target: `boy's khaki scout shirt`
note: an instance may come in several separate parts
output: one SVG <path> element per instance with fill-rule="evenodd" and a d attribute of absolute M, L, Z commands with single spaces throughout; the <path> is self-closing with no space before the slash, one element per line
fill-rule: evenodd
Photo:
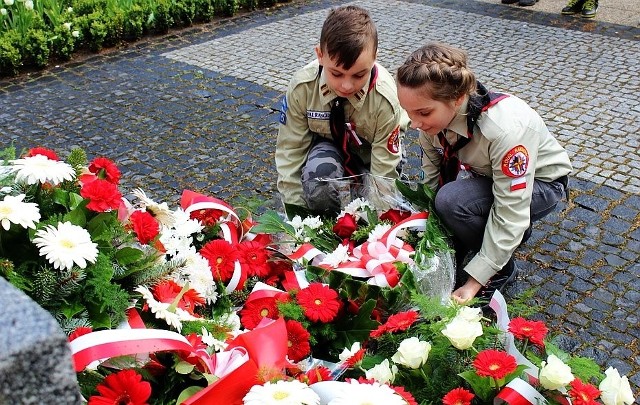
<path fill-rule="evenodd" d="M 511 94 L 480 114 L 470 142 L 457 152 L 460 163 L 474 173 L 492 178 L 494 201 L 485 230 L 481 249 L 463 269 L 483 285 L 506 264 L 521 241 L 523 234 L 530 225 L 530 208 L 534 179 L 546 182 L 551 182 L 570 173 L 573 169 L 567 152 L 549 132 L 541 117 L 522 100 Z M 442 148 L 436 136 L 431 136 L 420 130 L 419 140 L 422 151 L 422 163 L 423 181 L 433 188 L 437 187 Z M 447 129 L 446 138 L 451 145 L 461 137 L 467 137 L 466 115 L 458 113 Z M 467 103 L 461 106 L 461 111 L 467 111 Z"/>
<path fill-rule="evenodd" d="M 316 59 L 295 73 L 290 83 L 283 103 L 275 155 L 278 174 L 277 187 L 283 198 L 285 203 L 306 206 L 302 196 L 301 171 L 315 136 L 321 136 L 333 142 L 329 124 L 331 101 L 338 95 L 327 86 L 324 69 L 319 75 L 319 65 Z M 409 121 L 405 111 L 400 107 L 397 97 L 395 81 L 387 70 L 376 63 L 377 76 L 373 78 L 373 87 L 369 91 L 371 80 L 358 93 L 348 98 L 349 103 L 345 105 L 345 120 L 355 126 L 355 131 L 360 138 L 366 141 L 358 150 L 358 154 L 369 167 L 372 174 L 393 178 L 399 177 L 396 169 L 402 158 L 402 140 Z"/>

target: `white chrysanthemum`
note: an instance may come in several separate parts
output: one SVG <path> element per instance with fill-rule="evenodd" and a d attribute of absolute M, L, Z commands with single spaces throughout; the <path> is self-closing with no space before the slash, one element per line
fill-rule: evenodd
<path fill-rule="evenodd" d="M 184 237 L 188 237 L 203 230 L 204 226 L 201 222 L 195 219 L 190 219 L 190 214 L 179 208 L 173 212 L 173 216 L 175 220 L 174 229 L 175 234 Z"/>
<path fill-rule="evenodd" d="M 384 224 L 379 224 L 375 226 L 373 230 L 370 231 L 368 238 L 368 242 L 371 243 L 378 241 L 379 241 L 388 230 L 392 228 L 390 224 L 382 223 Z"/>
<path fill-rule="evenodd" d="M 164 202 L 160 204 L 157 203 L 153 200 L 147 197 L 146 193 L 140 188 L 136 188 L 132 192 L 141 202 L 144 209 L 148 212 L 165 227 L 171 227 L 175 222 L 173 211 L 169 209 L 168 204 Z"/>
<path fill-rule="evenodd" d="M 149 289 L 143 286 L 139 286 L 134 290 L 140 293 L 147 304 L 150 310 L 158 319 L 162 319 L 170 326 L 174 327 L 180 333 L 183 321 L 197 320 L 201 319 L 193 316 L 186 311 L 179 308 L 170 308 L 171 304 L 157 301 Z"/>
<path fill-rule="evenodd" d="M 320 405 L 320 398 L 308 385 L 297 380 L 287 381 L 280 380 L 275 383 L 267 382 L 263 385 L 254 385 L 243 399 L 243 404 L 248 405 Z"/>
<path fill-rule="evenodd" d="M 218 297 L 216 285 L 211 272 L 208 261 L 193 249 L 189 251 L 186 255 L 181 255 L 176 258 L 184 260 L 184 265 L 178 271 L 176 275 L 176 280 L 178 284 L 183 285 L 188 281 L 189 287 L 193 289 L 210 304 L 215 303 Z"/>
<path fill-rule="evenodd" d="M 302 221 L 302 225 L 308 227 L 312 229 L 316 229 L 322 226 L 324 224 L 319 216 L 314 216 L 316 217 L 307 217 Z"/>
<path fill-rule="evenodd" d="M 343 362 L 349 359 L 355 355 L 361 348 L 360 342 L 354 342 L 352 346 L 351 345 L 351 349 L 345 348 L 343 350 L 339 355 L 339 359 Z"/>
<path fill-rule="evenodd" d="M 338 219 L 342 218 L 345 214 L 349 214 L 353 215 L 356 220 L 362 219 L 367 220 L 367 216 L 363 215 L 366 211 L 367 208 L 373 210 L 373 208 L 369 202 L 361 198 L 357 198 L 352 201 L 346 206 L 344 208 L 340 213 L 337 218 Z"/>
<path fill-rule="evenodd" d="M 75 171 L 71 165 L 61 161 L 50 160 L 46 156 L 41 155 L 37 155 L 10 161 L 13 166 L 12 170 L 16 173 L 16 183 L 25 183 L 30 185 L 40 183 L 48 183 L 56 185 L 66 180 L 71 180 L 75 178 Z"/>
<path fill-rule="evenodd" d="M 69 222 L 59 223 L 57 227 L 50 225 L 37 231 L 33 242 L 39 249 L 40 255 L 45 257 L 56 269 L 71 269 L 74 263 L 80 267 L 85 268 L 88 262 L 95 263 L 98 253 L 97 244 L 92 242 L 89 232 L 81 227 L 74 225 Z"/>
<path fill-rule="evenodd" d="M 17 224 L 25 228 L 30 228 L 35 229 L 35 222 L 39 221 L 41 217 L 37 203 L 30 203 L 22 202 L 26 194 L 21 194 L 17 196 L 13 196 L 7 195 L 0 203 L 0 224 L 4 229 L 8 231 L 11 223 Z"/>
<path fill-rule="evenodd" d="M 209 331 L 202 327 L 202 341 L 208 346 L 214 349 L 215 352 L 220 352 L 226 350 L 228 345 L 225 341 L 219 340 L 209 333 Z"/>
<path fill-rule="evenodd" d="M 332 400 L 328 402 L 328 405 L 406 405 L 406 401 L 391 388 L 387 384 L 371 383 L 360 383 L 356 380 L 351 380 Z"/>
<path fill-rule="evenodd" d="M 340 264 L 347 261 L 349 257 L 348 251 L 349 247 L 345 245 L 338 245 L 338 247 L 332 252 L 326 255 L 319 264 L 321 265 L 323 264 L 335 268 Z"/>

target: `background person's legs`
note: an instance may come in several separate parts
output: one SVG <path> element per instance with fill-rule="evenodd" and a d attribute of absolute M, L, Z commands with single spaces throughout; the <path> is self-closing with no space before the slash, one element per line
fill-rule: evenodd
<path fill-rule="evenodd" d="M 341 209 L 340 204 L 339 194 L 335 183 L 317 179 L 336 179 L 344 176 L 343 159 L 341 153 L 331 142 L 320 140 L 312 146 L 302 170 L 301 180 L 303 188 L 303 198 L 311 211 L 321 214 L 328 214 L 337 212 Z"/>

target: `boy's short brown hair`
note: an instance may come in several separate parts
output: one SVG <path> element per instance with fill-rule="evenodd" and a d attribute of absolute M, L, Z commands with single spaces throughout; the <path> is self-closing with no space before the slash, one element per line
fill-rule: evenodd
<path fill-rule="evenodd" d="M 338 66 L 342 66 L 346 69 L 350 69 L 359 57 L 363 51 L 372 47 L 374 54 L 377 52 L 378 44 L 378 38 L 377 29 L 367 10 L 357 6 L 349 5 L 332 9 L 325 20 L 321 31 L 320 42 L 320 47 L 322 51 L 327 53 L 331 59 L 335 61 Z"/>

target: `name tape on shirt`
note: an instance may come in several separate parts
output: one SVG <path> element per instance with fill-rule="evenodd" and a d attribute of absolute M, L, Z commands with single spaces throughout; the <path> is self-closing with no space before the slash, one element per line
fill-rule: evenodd
<path fill-rule="evenodd" d="M 388 151 L 395 154 L 399 152 L 399 148 L 400 138 L 399 136 L 400 130 L 399 126 L 396 126 L 396 127 L 390 134 L 388 138 L 387 147 Z"/>
<path fill-rule="evenodd" d="M 529 157 L 527 149 L 522 145 L 518 145 L 507 152 L 502 159 L 501 169 L 504 174 L 509 177 L 516 178 L 524 176 L 527 172 L 529 161 Z"/>
<path fill-rule="evenodd" d="M 330 118 L 330 112 L 328 111 L 317 111 L 307 110 L 307 118 L 310 119 L 329 120 Z"/>

